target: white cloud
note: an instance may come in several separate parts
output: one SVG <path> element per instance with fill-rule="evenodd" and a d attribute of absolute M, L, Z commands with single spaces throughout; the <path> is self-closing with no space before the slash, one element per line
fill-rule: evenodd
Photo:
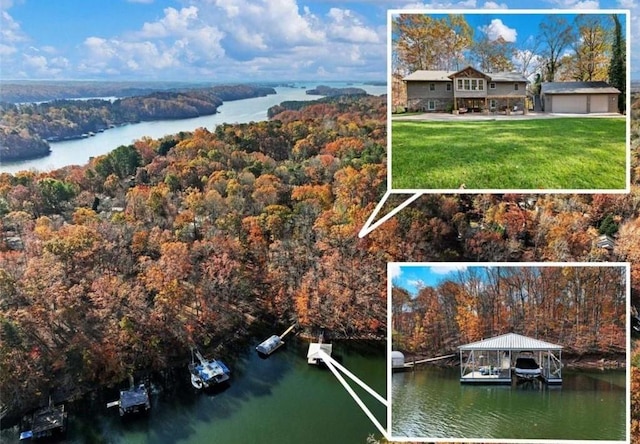
<path fill-rule="evenodd" d="M 573 8 L 576 9 L 598 9 L 600 8 L 599 1 L 597 0 L 587 0 L 585 1 L 580 1 L 574 4 Z"/>
<path fill-rule="evenodd" d="M 68 60 L 62 57 L 58 57 L 50 60 L 43 55 L 39 54 L 34 55 L 24 54 L 22 55 L 23 63 L 23 67 L 28 77 L 53 78 L 59 75 L 62 71 L 68 67 Z"/>
<path fill-rule="evenodd" d="M 0 13 L 0 38 L 4 44 L 14 44 L 18 42 L 26 41 L 27 38 L 22 31 L 20 26 L 12 17 L 7 11 L 3 10 Z"/>
<path fill-rule="evenodd" d="M 119 74 L 128 72 L 155 76 L 162 70 L 172 69 L 183 71 L 192 65 L 213 64 L 224 56 L 225 52 L 220 43 L 225 34 L 217 28 L 207 24 L 199 17 L 199 9 L 193 5 L 179 10 L 172 8 L 164 8 L 164 16 L 156 22 L 145 22 L 140 31 L 130 33 L 118 38 L 107 39 L 93 36 L 84 40 L 85 57 L 79 67 L 83 72 L 94 73 L 107 68 Z"/>
<path fill-rule="evenodd" d="M 20 30 L 20 25 L 6 12 L 2 12 L 0 51 L 4 66 L 11 66 L 12 72 L 27 76 L 68 69 L 64 76 L 139 78 L 189 78 L 193 79 L 212 78 L 218 80 L 237 79 L 240 74 L 248 80 L 259 80 L 285 78 L 312 79 L 320 78 L 329 79 L 383 79 L 386 74 L 386 22 L 381 14 L 375 20 L 343 6 L 328 7 L 321 15 L 297 0 L 183 0 L 183 6 L 165 7 L 157 20 L 144 22 L 137 28 L 111 36 L 97 31 L 79 42 L 68 42 L 74 52 L 63 52 L 59 49 L 34 42 Z M 464 0 L 455 6 L 475 4 L 475 0 Z M 137 3 L 153 2 L 145 0 L 128 0 Z M 17 1 L 0 0 L 6 5 Z M 26 52 L 31 58 L 22 57 Z"/>
<path fill-rule="evenodd" d="M 185 34 L 198 17 L 198 7 L 192 6 L 187 8 L 183 8 L 179 11 L 171 7 L 164 9 L 165 17 L 155 22 L 150 23 L 146 21 L 143 25 L 140 35 L 144 38 L 162 38 L 174 34 Z"/>
<path fill-rule="evenodd" d="M 488 39 L 492 41 L 496 40 L 501 37 L 508 42 L 515 42 L 517 37 L 517 33 L 516 29 L 510 28 L 503 23 L 501 19 L 492 19 L 489 25 L 486 25 L 479 27 L 480 31 L 484 33 L 488 38 Z"/>
<path fill-rule="evenodd" d="M 11 46 L 0 43 L 0 56 L 6 57 L 16 53 L 17 49 L 13 46 Z"/>
<path fill-rule="evenodd" d="M 428 3 L 426 2 L 415 2 L 407 3 L 400 9 L 475 9 L 477 6 L 477 0 L 462 0 L 455 2 L 434 0 L 434 1 Z"/>
<path fill-rule="evenodd" d="M 599 0 L 551 0 L 557 7 L 564 9 L 600 9 Z"/>
<path fill-rule="evenodd" d="M 390 263 L 388 266 L 388 277 L 392 280 L 397 278 L 401 276 L 402 274 L 402 269 L 399 263 Z"/>
<path fill-rule="evenodd" d="M 331 8 L 327 15 L 331 20 L 328 29 L 328 35 L 332 38 L 336 38 L 340 40 L 358 43 L 376 43 L 380 41 L 378 34 L 374 30 L 363 25 L 360 19 L 356 17 L 352 11 L 338 8 Z"/>
<path fill-rule="evenodd" d="M 508 9 L 508 6 L 504 3 L 497 3 L 493 1 L 486 1 L 484 4 L 483 8 L 486 9 Z"/>

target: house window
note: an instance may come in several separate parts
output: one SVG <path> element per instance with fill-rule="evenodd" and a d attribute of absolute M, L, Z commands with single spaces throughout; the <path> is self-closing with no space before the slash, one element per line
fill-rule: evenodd
<path fill-rule="evenodd" d="M 457 90 L 462 91 L 484 91 L 484 79 L 457 79 Z"/>
<path fill-rule="evenodd" d="M 452 87 L 451 83 L 447 83 L 446 85 L 446 89 L 447 91 L 451 91 Z"/>
<path fill-rule="evenodd" d="M 429 86 L 429 90 L 431 91 L 435 91 L 435 83 L 430 83 Z"/>
<path fill-rule="evenodd" d="M 495 109 L 497 104 L 496 99 L 490 99 L 489 104 L 490 109 Z"/>
<path fill-rule="evenodd" d="M 489 88 L 492 89 L 496 89 L 496 83 L 494 82 L 492 82 L 489 84 Z"/>
<path fill-rule="evenodd" d="M 518 83 L 515 83 L 514 86 L 514 90 L 519 90 L 519 86 Z"/>
<path fill-rule="evenodd" d="M 427 109 L 431 111 L 436 109 L 436 102 L 433 100 L 429 100 Z"/>

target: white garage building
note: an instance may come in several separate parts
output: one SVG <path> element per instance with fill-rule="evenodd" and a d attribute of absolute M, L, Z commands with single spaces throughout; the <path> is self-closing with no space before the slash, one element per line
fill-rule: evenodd
<path fill-rule="evenodd" d="M 595 82 L 548 82 L 542 83 L 541 90 L 542 103 L 544 111 L 550 113 L 570 113 L 579 114 L 602 113 L 618 113 L 618 102 L 619 90 L 602 81 Z"/>

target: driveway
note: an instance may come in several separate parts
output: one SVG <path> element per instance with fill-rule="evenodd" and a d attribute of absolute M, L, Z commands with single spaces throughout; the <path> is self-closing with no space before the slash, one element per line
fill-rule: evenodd
<path fill-rule="evenodd" d="M 621 114 L 615 113 L 572 114 L 563 114 L 536 112 L 529 112 L 525 114 L 520 113 L 507 115 L 503 114 L 496 114 L 468 113 L 458 115 L 446 113 L 425 113 L 406 115 L 400 114 L 392 115 L 392 120 L 405 121 L 477 121 L 514 120 L 540 119 L 547 118 L 572 117 L 590 117 L 588 118 L 616 117 L 620 118 L 625 117 Z"/>

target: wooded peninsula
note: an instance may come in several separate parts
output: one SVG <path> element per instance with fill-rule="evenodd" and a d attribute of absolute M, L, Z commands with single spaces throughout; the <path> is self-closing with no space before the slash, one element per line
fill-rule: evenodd
<path fill-rule="evenodd" d="M 47 156 L 50 152 L 49 142 L 87 137 L 120 125 L 145 121 L 183 119 L 215 114 L 223 102 L 264 96 L 277 93 L 272 87 L 248 85 L 223 85 L 206 88 L 177 91 L 157 91 L 146 95 L 129 97 L 113 100 L 94 99 L 86 100 L 55 100 L 48 102 L 18 105 L 0 101 L 0 161 L 12 161 Z"/>
<path fill-rule="evenodd" d="M 92 160 L 89 164 L 43 173 L 31 171 L 0 175 L 0 377 L 2 401 L 10 412 L 21 412 L 44 402 L 48 393 L 67 398 L 125 379 L 128 374 L 161 370 L 185 363 L 192 345 L 219 350 L 229 349 L 257 323 L 289 325 L 294 322 L 307 331 L 322 327 L 343 338 L 386 338 L 387 262 L 485 261 L 630 261 L 633 304 L 640 302 L 640 171 L 636 109 L 633 113 L 631 191 L 627 194 L 454 194 L 426 194 L 362 239 L 357 234 L 386 190 L 386 97 L 337 97 L 271 113 L 270 121 L 246 124 L 226 124 L 157 139 L 144 138 Z M 635 433 L 640 432 L 639 372 L 633 367 L 633 412 Z M 404 196 L 392 196 L 382 211 L 402 202 Z M 611 242 L 598 242 L 605 234 Z M 607 352 L 596 344 L 595 352 Z"/>

